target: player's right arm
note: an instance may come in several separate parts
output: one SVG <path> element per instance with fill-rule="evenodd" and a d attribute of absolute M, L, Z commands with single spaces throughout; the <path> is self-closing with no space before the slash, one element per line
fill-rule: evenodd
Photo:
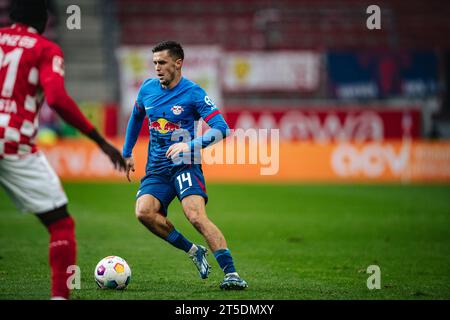
<path fill-rule="evenodd" d="M 52 44 L 46 46 L 43 50 L 39 66 L 39 76 L 40 84 L 43 89 L 48 105 L 57 112 L 60 117 L 65 121 L 82 132 L 98 144 L 102 151 L 110 158 L 116 169 L 125 170 L 126 168 L 125 161 L 118 150 L 103 138 L 89 121 L 83 114 L 71 97 L 67 94 L 64 83 L 64 65 L 63 54 L 61 50 L 58 46 Z"/>
<path fill-rule="evenodd" d="M 145 111 L 144 106 L 140 98 L 140 94 L 138 94 L 138 97 L 133 108 L 127 127 L 125 139 L 122 154 L 125 159 L 126 165 L 126 175 L 129 182 L 131 182 L 130 175 L 130 171 L 135 172 L 134 160 L 132 156 L 132 151 L 136 143 L 144 119 L 146 114 Z"/>

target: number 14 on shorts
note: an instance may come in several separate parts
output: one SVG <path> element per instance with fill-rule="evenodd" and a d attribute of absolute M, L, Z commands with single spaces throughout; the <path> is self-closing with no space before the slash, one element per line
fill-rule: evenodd
<path fill-rule="evenodd" d="M 176 180 L 177 180 L 179 185 L 180 195 L 184 193 L 185 191 L 191 187 L 192 187 L 192 181 L 190 172 L 184 172 L 177 176 Z M 187 185 L 186 183 L 187 181 Z"/>

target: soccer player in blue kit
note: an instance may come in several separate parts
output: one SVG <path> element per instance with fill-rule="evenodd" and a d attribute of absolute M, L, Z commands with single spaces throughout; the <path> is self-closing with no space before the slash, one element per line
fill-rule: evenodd
<path fill-rule="evenodd" d="M 144 117 L 148 117 L 150 134 L 146 175 L 142 180 L 137 194 L 136 215 L 139 221 L 152 232 L 177 248 L 185 251 L 193 261 L 202 279 L 207 278 L 211 268 L 206 258 L 207 249 L 200 245 L 192 243 L 179 232 L 167 218 L 168 207 L 175 196 L 180 200 L 184 212 L 188 220 L 205 239 L 225 275 L 220 285 L 220 289 L 233 290 L 246 289 L 247 283 L 236 272 L 232 256 L 222 233 L 214 223 L 207 217 L 205 206 L 208 200 L 203 173 L 198 158 L 199 150 L 226 137 L 229 127 L 217 108 L 201 87 L 181 75 L 184 56 L 183 49 L 179 43 L 172 41 L 158 43 L 153 49 L 153 61 L 158 78 L 151 78 L 144 81 L 139 91 L 127 128 L 123 152 L 127 165 L 127 177 L 130 181 L 130 171 L 135 171 L 132 150 L 137 140 Z M 203 136 L 195 137 L 196 123 L 201 117 L 211 128 Z"/>

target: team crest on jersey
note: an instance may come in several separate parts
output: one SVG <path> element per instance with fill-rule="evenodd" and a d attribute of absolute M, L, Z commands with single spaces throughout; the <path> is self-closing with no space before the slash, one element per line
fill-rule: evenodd
<path fill-rule="evenodd" d="M 184 110 L 182 106 L 180 106 L 176 105 L 171 108 L 171 109 L 175 116 L 176 115 L 180 115 Z"/>
<path fill-rule="evenodd" d="M 64 62 L 63 58 L 58 56 L 54 56 L 53 59 L 52 64 L 52 68 L 53 72 L 60 74 L 63 78 L 64 76 Z"/>

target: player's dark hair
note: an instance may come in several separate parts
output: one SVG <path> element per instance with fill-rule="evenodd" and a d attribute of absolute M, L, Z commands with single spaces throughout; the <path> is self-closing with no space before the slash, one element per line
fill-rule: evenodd
<path fill-rule="evenodd" d="M 152 49 L 153 53 L 162 51 L 167 50 L 172 58 L 184 60 L 184 52 L 182 46 L 178 42 L 172 41 L 164 41 L 159 43 Z"/>
<path fill-rule="evenodd" d="M 47 0 L 13 0 L 10 6 L 9 16 L 11 21 L 25 24 L 34 28 L 41 34 L 45 31 L 46 26 L 48 17 L 47 8 Z"/>

